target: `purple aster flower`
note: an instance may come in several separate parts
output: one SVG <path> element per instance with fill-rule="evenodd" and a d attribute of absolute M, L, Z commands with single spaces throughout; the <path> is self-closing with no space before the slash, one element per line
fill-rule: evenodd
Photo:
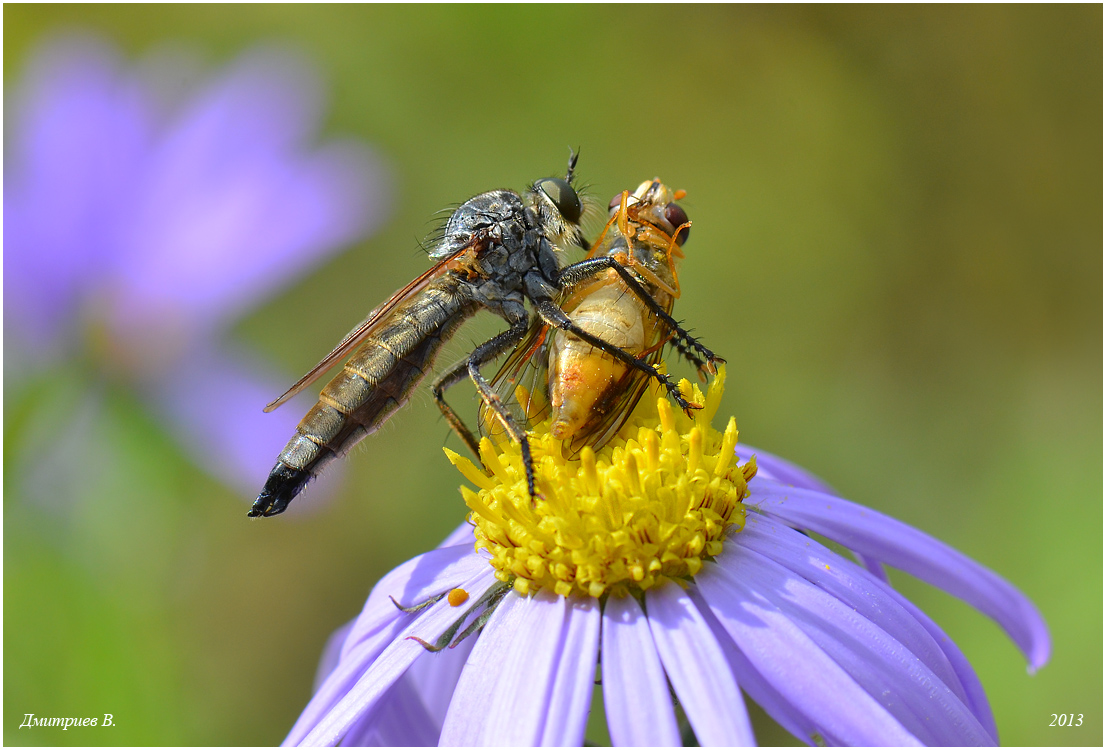
<path fill-rule="evenodd" d="M 142 393 L 203 467 L 243 489 L 255 490 L 295 423 L 295 409 L 267 417 L 260 408 L 287 386 L 226 336 L 235 319 L 330 255 L 366 235 L 386 211 L 381 167 L 364 147 L 347 141 L 313 145 L 321 111 L 318 81 L 302 60 L 276 49 L 253 49 L 210 78 L 197 77 L 192 59 L 164 49 L 139 65 L 126 65 L 108 44 L 85 37 L 66 37 L 43 45 L 29 62 L 8 113 L 12 114 L 5 179 L 5 316 L 9 377 L 19 378 L 75 357 L 90 357 L 98 374 L 120 380 Z"/>
<path fill-rule="evenodd" d="M 481 457 L 492 477 L 454 453 L 450 458 L 477 490 L 462 488 L 471 518 L 438 548 L 397 567 L 374 588 L 360 617 L 334 635 L 321 665 L 316 693 L 285 741 L 293 745 L 581 745 L 598 664 L 610 737 L 615 745 L 680 745 L 681 733 L 673 693 L 701 745 L 755 745 L 741 690 L 798 739 L 816 745 L 995 745 L 998 732 L 983 688 L 963 654 L 933 621 L 889 585 L 879 565 L 887 562 L 959 597 L 994 619 L 1024 652 L 1032 671 L 1048 661 L 1048 631 L 1036 608 L 1008 582 L 948 546 L 896 520 L 838 497 L 825 484 L 784 460 L 739 445 L 733 419 L 722 434 L 710 427 L 725 377 L 722 370 L 694 419 L 675 413 L 665 399 L 644 399 L 618 437 L 597 453 L 585 448 L 578 461 L 566 462 L 545 426 L 532 433 L 542 499 L 532 507 L 516 445 L 481 442 Z M 825 547 L 811 532 L 853 549 L 864 566 Z"/>

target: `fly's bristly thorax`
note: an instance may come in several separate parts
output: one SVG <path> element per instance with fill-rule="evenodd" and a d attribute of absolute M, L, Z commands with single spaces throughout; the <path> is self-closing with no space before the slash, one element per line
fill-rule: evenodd
<path fill-rule="evenodd" d="M 745 514 L 742 502 L 757 468 L 752 457 L 742 464 L 734 454 L 738 433 L 732 417 L 722 433 L 710 423 L 719 406 L 725 379 L 724 367 L 705 394 L 684 380 L 680 386 L 704 408 L 691 418 L 673 409 L 660 391 L 652 390 L 609 443 L 597 451 L 585 447 L 577 460 L 566 460 L 547 420 L 530 434 L 537 472 L 538 502 L 531 502 L 519 449 L 512 443 L 481 442 L 481 460 L 491 473 L 489 477 L 471 462 L 446 448 L 447 457 L 477 489 L 460 488 L 475 528 L 476 548 L 486 550 L 499 580 L 512 582 L 516 591 L 527 595 L 544 589 L 565 597 L 574 594 L 596 597 L 645 591 L 665 581 L 692 578 L 707 560 L 721 552 L 726 535 L 742 528 Z"/>
<path fill-rule="evenodd" d="M 493 190 L 475 196 L 464 203 L 453 212 L 446 223 L 442 239 L 433 246 L 429 253 L 431 260 L 440 261 L 450 257 L 471 244 L 478 234 L 492 227 L 516 227 L 521 223 L 525 206 L 518 194 L 509 190 Z"/>

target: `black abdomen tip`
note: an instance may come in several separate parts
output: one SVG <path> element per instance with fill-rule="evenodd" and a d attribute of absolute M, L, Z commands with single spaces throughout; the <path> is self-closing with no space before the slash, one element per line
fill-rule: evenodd
<path fill-rule="evenodd" d="M 301 491 L 311 477 L 310 473 L 305 470 L 292 468 L 279 461 L 272 470 L 261 492 L 247 515 L 251 517 L 267 517 L 277 515 L 285 511 L 288 505 Z"/>

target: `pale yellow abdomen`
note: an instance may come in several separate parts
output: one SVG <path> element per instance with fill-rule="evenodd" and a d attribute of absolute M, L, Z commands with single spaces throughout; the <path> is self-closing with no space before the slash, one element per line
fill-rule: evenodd
<path fill-rule="evenodd" d="M 608 404 L 608 393 L 628 371 L 626 365 L 566 332 L 558 331 L 554 336 L 549 355 L 550 402 L 552 413 L 551 433 L 558 439 L 568 439 Z M 640 302 L 620 284 L 602 286 L 583 299 L 577 307 L 569 313 L 573 321 L 584 330 L 638 357 L 645 351 L 646 333 L 643 323 L 643 308 Z"/>

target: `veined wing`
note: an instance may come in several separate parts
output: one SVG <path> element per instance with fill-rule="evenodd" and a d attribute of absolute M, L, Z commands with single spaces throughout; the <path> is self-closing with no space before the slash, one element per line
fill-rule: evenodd
<path fill-rule="evenodd" d="M 430 283 L 438 278 L 455 263 L 462 254 L 470 251 L 471 247 L 465 247 L 441 261 L 394 294 L 385 302 L 370 312 L 364 320 L 344 337 L 334 349 L 281 396 L 266 406 L 264 412 L 271 412 L 289 400 L 317 380 L 340 361 L 350 354 L 370 335 L 380 326 L 399 305 L 423 291 Z"/>
<path fill-rule="evenodd" d="M 492 388 L 518 424 L 532 426 L 547 416 L 549 412 L 548 387 L 548 339 L 555 332 L 535 318 L 523 340 L 511 353 L 492 379 Z M 507 438 L 507 434 L 502 424 L 488 407 L 482 403 L 479 413 L 479 429 L 481 434 L 498 442 Z"/>

